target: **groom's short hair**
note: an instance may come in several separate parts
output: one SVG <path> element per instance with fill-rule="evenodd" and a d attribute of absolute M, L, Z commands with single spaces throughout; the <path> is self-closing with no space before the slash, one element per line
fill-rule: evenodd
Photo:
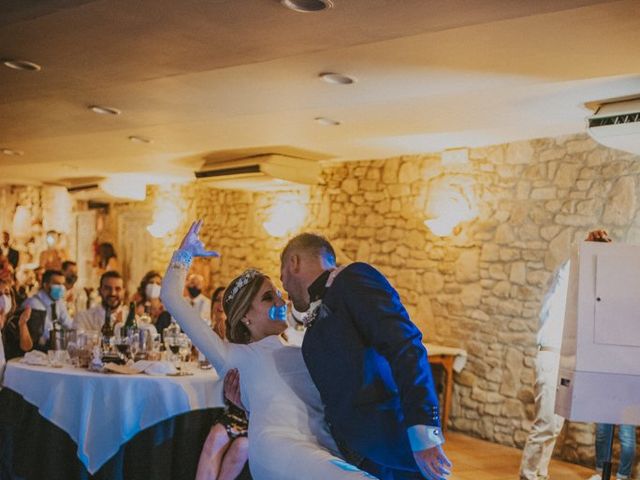
<path fill-rule="evenodd" d="M 281 260 L 283 260 L 288 253 L 297 252 L 305 252 L 321 258 L 331 265 L 336 265 L 336 254 L 331 244 L 324 236 L 313 233 L 301 233 L 290 240 L 282 251 Z"/>

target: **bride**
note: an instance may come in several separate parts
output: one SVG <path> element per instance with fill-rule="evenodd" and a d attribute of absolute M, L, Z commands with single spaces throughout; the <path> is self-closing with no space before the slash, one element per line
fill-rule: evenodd
<path fill-rule="evenodd" d="M 165 306 L 198 348 L 215 368 L 221 378 L 229 368 L 237 368 L 240 373 L 242 399 L 250 413 L 249 432 L 249 463 L 252 477 L 257 480 L 297 480 L 301 478 L 323 480 L 341 480 L 375 478 L 343 460 L 325 422 L 322 402 L 303 360 L 300 348 L 289 344 L 283 334 L 287 327 L 286 316 L 286 305 L 269 277 L 256 270 L 248 269 L 229 284 L 223 298 L 223 307 L 228 319 L 228 343 L 220 339 L 200 317 L 199 312 L 182 297 L 186 275 L 193 257 L 213 257 L 219 254 L 205 249 L 198 237 L 203 221 L 193 223 L 171 261 L 162 284 L 161 298 Z"/>

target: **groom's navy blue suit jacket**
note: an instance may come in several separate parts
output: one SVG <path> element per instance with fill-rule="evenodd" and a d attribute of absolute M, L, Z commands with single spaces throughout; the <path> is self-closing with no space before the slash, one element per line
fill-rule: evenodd
<path fill-rule="evenodd" d="M 439 426 L 438 402 L 427 357 L 420 332 L 410 319 L 395 290 L 381 273 L 368 264 L 355 262 L 344 269 L 325 292 L 318 314 L 306 333 L 302 347 L 303 357 L 325 405 L 325 416 L 337 441 L 359 456 L 392 468 L 415 470 L 416 466 L 408 439 L 407 428 L 413 425 Z"/>

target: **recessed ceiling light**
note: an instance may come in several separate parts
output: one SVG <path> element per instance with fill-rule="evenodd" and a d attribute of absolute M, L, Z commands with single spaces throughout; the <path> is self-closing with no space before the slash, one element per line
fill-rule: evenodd
<path fill-rule="evenodd" d="M 88 107 L 88 108 L 95 113 L 103 115 L 120 115 L 121 111 L 115 108 L 109 107 L 105 107 L 97 105 L 92 105 Z"/>
<path fill-rule="evenodd" d="M 15 70 L 30 71 L 39 71 L 43 68 L 41 66 L 35 63 L 29 61 L 23 60 L 19 60 L 3 60 L 3 64 L 7 67 Z"/>
<path fill-rule="evenodd" d="M 128 137 L 129 140 L 134 143 L 138 143 L 149 144 L 153 142 L 153 140 L 145 137 L 132 135 Z"/>
<path fill-rule="evenodd" d="M 356 79 L 352 77 L 338 73 L 330 72 L 323 72 L 318 75 L 321 79 L 327 83 L 334 84 L 346 85 L 355 83 Z"/>
<path fill-rule="evenodd" d="M 7 148 L 3 148 L 0 150 L 2 153 L 2 154 L 10 156 L 23 156 L 24 154 L 24 152 L 19 150 L 15 150 Z"/>
<path fill-rule="evenodd" d="M 325 10 L 333 7 L 333 3 L 332 0 L 280 0 L 280 3 L 285 7 L 291 10 L 308 13 L 309 12 L 316 12 Z"/>
<path fill-rule="evenodd" d="M 341 122 L 325 117 L 315 117 L 314 120 L 318 123 L 324 126 L 337 126 L 341 124 Z"/>

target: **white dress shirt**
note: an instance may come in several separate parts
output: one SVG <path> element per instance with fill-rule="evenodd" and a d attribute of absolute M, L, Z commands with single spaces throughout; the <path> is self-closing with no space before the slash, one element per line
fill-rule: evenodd
<path fill-rule="evenodd" d="M 206 323 L 210 324 L 211 320 L 211 302 L 208 297 L 201 293 L 196 298 L 186 297 L 188 302 L 194 307 L 198 310 L 200 316 Z"/>
<path fill-rule="evenodd" d="M 88 332 L 101 332 L 105 318 L 105 311 L 104 306 L 101 304 L 80 312 L 76 315 L 74 323 L 76 330 Z M 122 323 L 126 320 L 128 313 L 128 307 L 125 305 L 121 305 L 116 309 L 111 311 L 111 324 L 114 328 L 114 332 L 118 333 L 116 327 L 118 322 L 118 318 L 121 314 Z"/>
<path fill-rule="evenodd" d="M 39 340 L 39 345 L 44 345 L 49 338 L 49 333 L 53 326 L 51 304 L 56 303 L 55 307 L 58 320 L 66 330 L 73 328 L 73 321 L 68 312 L 65 303 L 64 298 L 60 300 L 55 301 L 41 288 L 38 293 L 24 301 L 23 306 L 30 306 L 34 310 L 46 311 L 43 335 Z"/>
<path fill-rule="evenodd" d="M 74 323 L 76 330 L 80 331 L 100 333 L 104 324 L 105 310 L 102 303 L 91 308 L 78 313 L 75 318 Z M 115 337 L 119 337 L 121 333 L 121 328 L 124 327 L 129 311 L 129 307 L 124 304 L 111 312 L 111 323 L 113 327 Z M 151 334 L 156 334 L 157 330 L 153 324 L 148 323 L 138 320 L 137 325 L 139 329 L 146 329 L 151 331 Z M 118 321 L 119 313 L 122 312 L 121 321 Z"/>

